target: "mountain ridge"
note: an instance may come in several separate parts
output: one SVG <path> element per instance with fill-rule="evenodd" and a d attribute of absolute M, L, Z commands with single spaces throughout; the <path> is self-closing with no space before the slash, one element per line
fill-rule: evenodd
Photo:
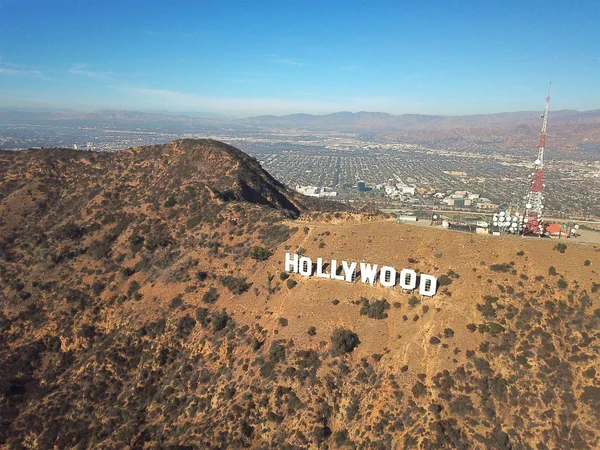
<path fill-rule="evenodd" d="M 597 246 L 570 243 L 558 248 L 553 240 L 497 238 L 398 224 L 380 215 L 333 209 L 333 205 L 295 195 L 260 169 L 257 161 L 231 146 L 210 140 L 182 140 L 162 145 L 132 148 L 108 154 L 62 149 L 47 149 L 0 153 L 0 447 L 11 448 L 349 448 L 491 449 L 532 448 L 598 448 L 600 391 L 598 367 L 600 316 Z M 337 261 L 365 261 L 437 276 L 440 290 L 429 299 L 395 288 L 286 273 L 283 265 L 285 252 Z"/>

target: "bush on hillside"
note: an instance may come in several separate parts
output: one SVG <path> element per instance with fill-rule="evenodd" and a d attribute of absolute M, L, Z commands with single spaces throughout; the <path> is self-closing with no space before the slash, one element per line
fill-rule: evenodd
<path fill-rule="evenodd" d="M 247 291 L 251 286 L 251 284 L 247 283 L 245 277 L 241 277 L 237 278 L 231 275 L 223 276 L 220 279 L 221 284 L 229 289 L 234 295 L 239 295 Z"/>
<path fill-rule="evenodd" d="M 272 253 L 268 248 L 259 246 L 253 246 L 249 254 L 250 258 L 254 259 L 258 261 L 264 261 L 268 259 L 271 255 Z"/>
<path fill-rule="evenodd" d="M 336 328 L 331 336 L 331 341 L 332 349 L 337 355 L 352 352 L 360 343 L 358 335 L 350 330 L 345 329 L 341 328 Z"/>

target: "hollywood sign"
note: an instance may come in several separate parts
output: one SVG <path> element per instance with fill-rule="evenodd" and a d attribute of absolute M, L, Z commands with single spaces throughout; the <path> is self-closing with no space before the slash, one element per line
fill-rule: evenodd
<path fill-rule="evenodd" d="M 337 280 L 353 283 L 360 279 L 363 283 L 375 285 L 378 280 L 382 286 L 391 288 L 398 286 L 402 289 L 411 291 L 419 287 L 419 295 L 430 296 L 435 295 L 437 288 L 437 278 L 427 274 L 417 274 L 413 269 L 403 269 L 399 272 L 391 266 L 379 266 L 375 264 L 341 261 L 341 265 L 338 265 L 338 261 L 333 259 L 328 263 L 324 263 L 322 258 L 317 258 L 315 265 L 310 258 L 296 254 L 286 253 L 284 267 L 286 272 L 297 273 L 305 277 L 310 277 L 314 274 L 318 278 Z M 329 271 L 326 266 L 330 266 Z"/>

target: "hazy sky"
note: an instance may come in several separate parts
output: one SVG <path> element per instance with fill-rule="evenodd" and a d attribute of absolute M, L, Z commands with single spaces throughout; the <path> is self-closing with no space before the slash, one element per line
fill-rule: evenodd
<path fill-rule="evenodd" d="M 0 0 L 0 106 L 88 109 L 106 108 L 214 112 L 235 115 L 280 114 L 295 112 L 320 113 L 363 110 L 395 113 L 462 114 L 542 109 L 549 80 L 553 82 L 553 109 L 600 109 L 600 0 L 550 0 L 336 1 L 194 1 L 162 0 L 156 1 Z"/>

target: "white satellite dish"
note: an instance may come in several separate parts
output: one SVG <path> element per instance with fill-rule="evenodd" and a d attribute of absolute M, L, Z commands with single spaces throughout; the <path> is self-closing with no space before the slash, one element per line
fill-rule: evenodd
<path fill-rule="evenodd" d="M 537 160 L 536 158 L 535 163 L 537 165 L 541 164 L 541 162 L 538 158 Z"/>
<path fill-rule="evenodd" d="M 526 217 L 523 221 L 524 223 L 528 223 L 529 219 L 527 218 Z"/>
<path fill-rule="evenodd" d="M 574 228 L 577 229 L 579 228 L 579 225 L 574 225 Z"/>
<path fill-rule="evenodd" d="M 501 215 L 499 216 L 504 216 L 505 214 L 504 210 L 503 212 L 502 210 L 499 214 Z"/>
<path fill-rule="evenodd" d="M 531 203 L 527 203 L 526 206 L 527 209 L 529 209 L 533 206 L 532 205 Z"/>
<path fill-rule="evenodd" d="M 433 219 L 437 219 L 437 215 L 433 215 Z"/>

